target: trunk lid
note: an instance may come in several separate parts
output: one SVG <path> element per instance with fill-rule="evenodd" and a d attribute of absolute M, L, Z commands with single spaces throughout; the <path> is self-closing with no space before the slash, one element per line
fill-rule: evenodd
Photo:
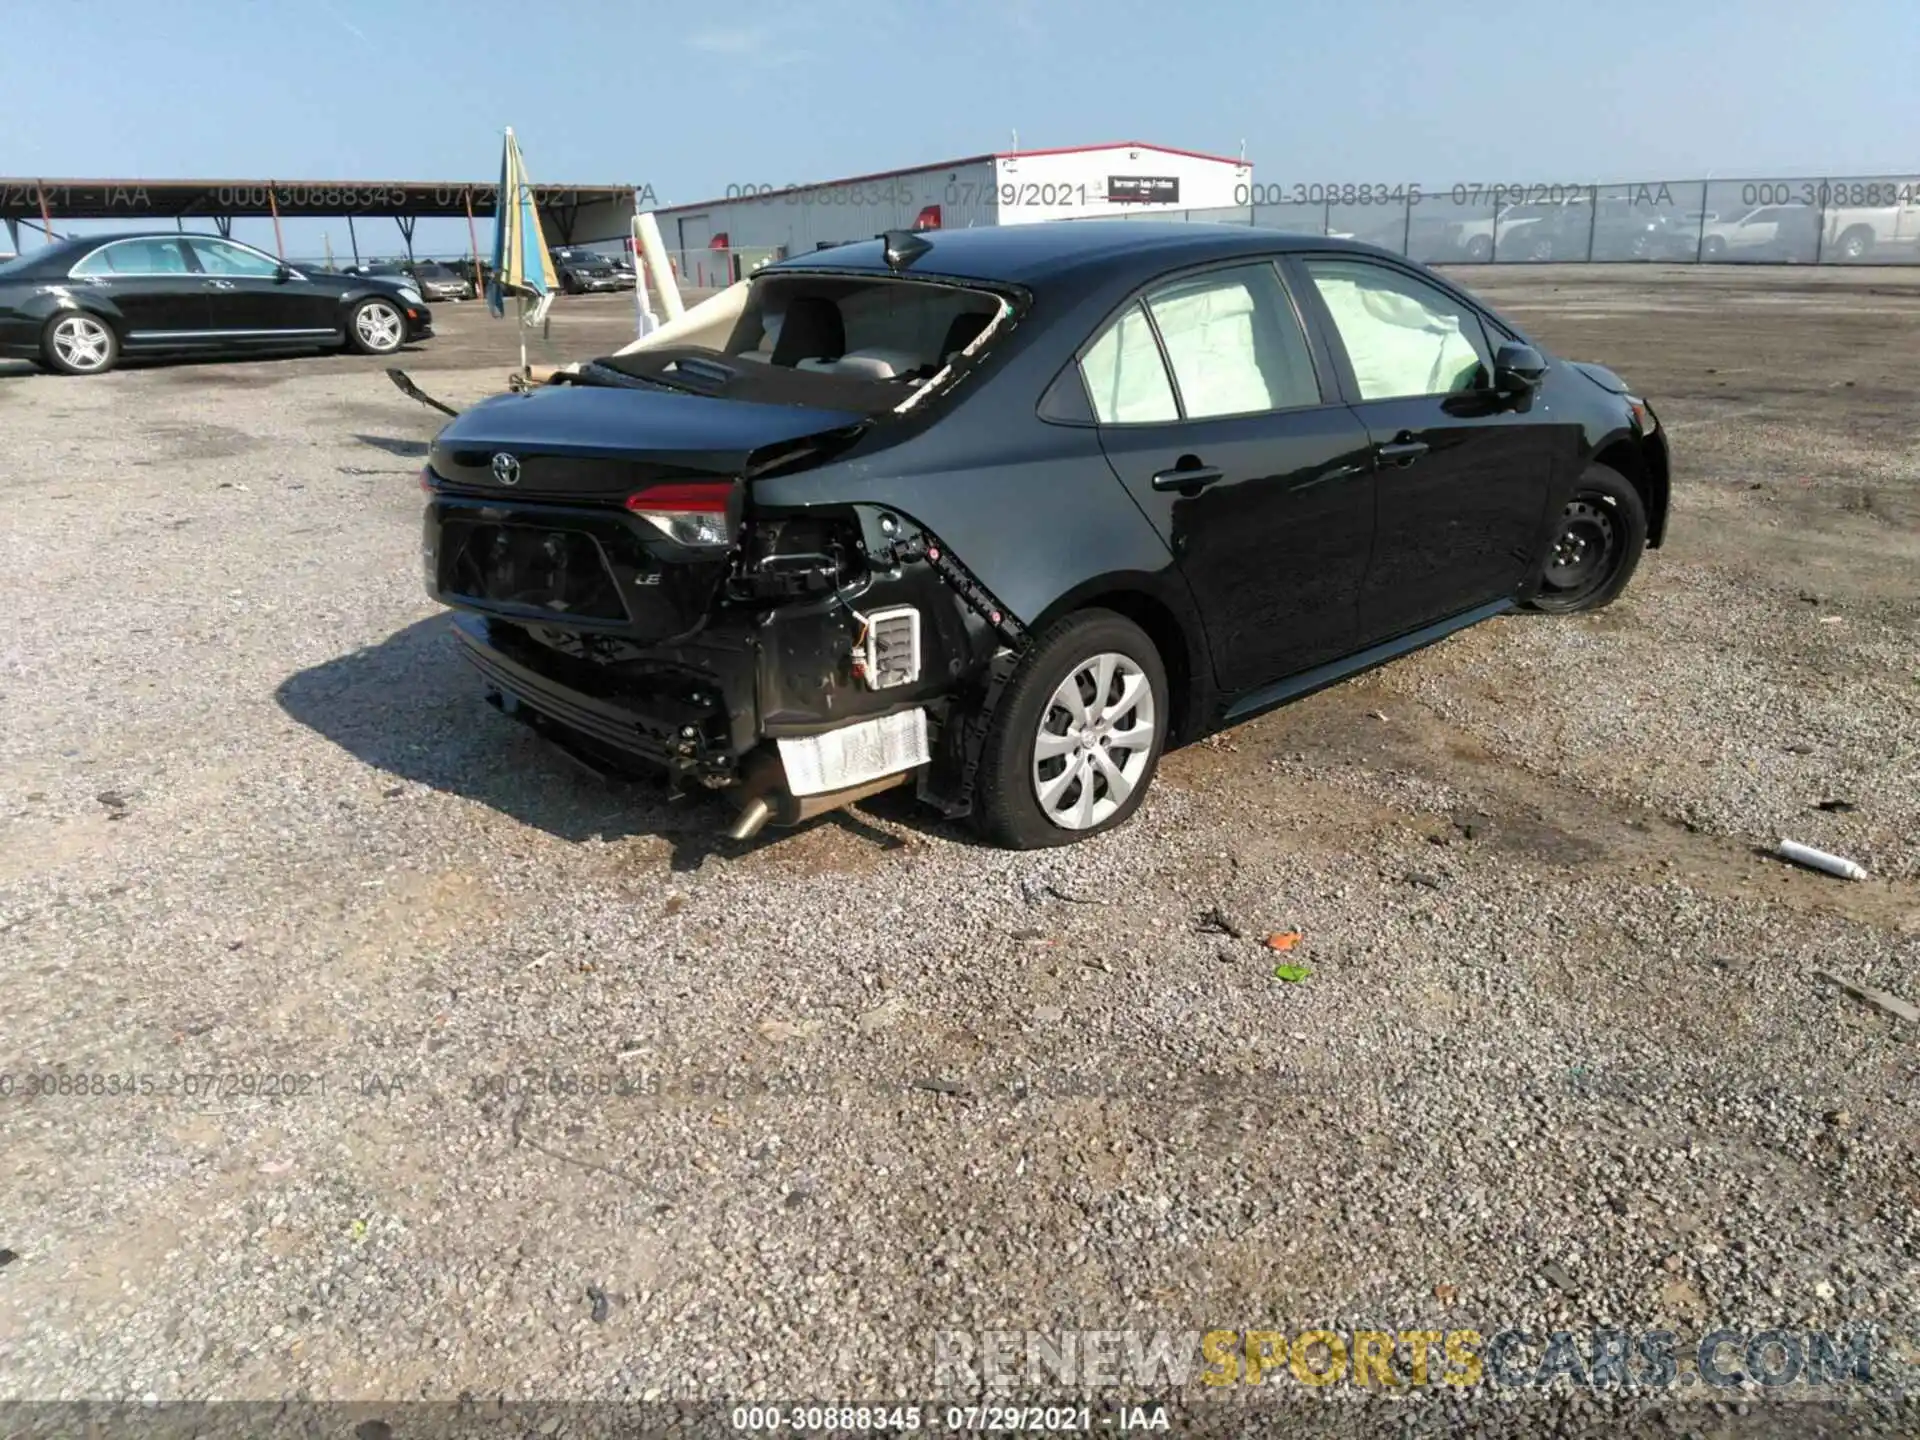
<path fill-rule="evenodd" d="M 689 475 L 742 477 L 805 441 L 863 425 L 867 418 L 854 413 L 799 406 L 767 404 L 650 389 L 555 385 L 489 399 L 463 412 L 443 429 L 432 444 L 428 463 L 443 484 L 451 488 L 529 500 L 620 501 L 641 486 L 666 478 Z"/>
<path fill-rule="evenodd" d="M 650 644 L 690 633 L 704 621 L 730 568 L 745 504 L 746 479 L 763 468 L 796 461 L 815 445 L 836 449 L 842 437 L 866 423 L 861 415 L 808 407 L 745 402 L 658 390 L 561 385 L 490 399 L 460 414 L 439 433 L 430 449 L 429 576 L 435 595 L 450 606 L 525 623 L 534 635 L 599 633 Z"/>

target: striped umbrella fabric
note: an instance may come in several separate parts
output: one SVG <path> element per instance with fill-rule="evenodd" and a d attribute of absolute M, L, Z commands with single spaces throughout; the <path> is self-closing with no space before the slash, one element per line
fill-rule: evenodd
<path fill-rule="evenodd" d="M 533 190 L 514 132 L 506 129 L 492 258 L 494 270 L 488 286 L 488 307 L 495 316 L 504 315 L 506 293 L 539 297 L 532 323 L 536 323 L 558 288 L 558 280 L 543 234 Z"/>

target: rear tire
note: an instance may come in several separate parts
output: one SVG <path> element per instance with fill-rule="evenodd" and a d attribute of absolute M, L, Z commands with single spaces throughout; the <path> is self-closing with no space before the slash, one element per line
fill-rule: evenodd
<path fill-rule="evenodd" d="M 398 301 L 372 296 L 358 303 L 348 317 L 346 331 L 349 346 L 360 354 L 387 355 L 400 351 L 407 338 L 407 323 Z"/>
<path fill-rule="evenodd" d="M 1087 839 L 1124 824 L 1142 803 L 1164 745 L 1170 709 L 1165 667 L 1151 639 L 1135 623 L 1111 611 L 1092 609 L 1069 615 L 1040 635 L 1003 695 L 981 757 L 975 817 L 977 827 L 991 841 L 1015 849 L 1045 848 Z"/>
<path fill-rule="evenodd" d="M 1647 537 L 1647 519 L 1640 493 L 1625 476 L 1605 465 L 1591 464 L 1563 510 L 1556 533 L 1550 545 L 1541 586 L 1531 602 L 1533 609 L 1550 614 L 1566 614 L 1597 610 L 1612 602 L 1626 587 L 1638 565 Z"/>
<path fill-rule="evenodd" d="M 1864 260 L 1872 251 L 1875 238 L 1872 230 L 1865 226 L 1855 226 L 1841 236 L 1838 249 L 1842 258 L 1849 262 L 1858 262 Z"/>
<path fill-rule="evenodd" d="M 116 364 L 121 352 L 118 337 L 111 324 L 97 315 L 82 311 L 64 311 L 52 317 L 43 328 L 41 342 L 42 358 L 47 368 L 64 375 L 90 375 L 106 373 Z"/>

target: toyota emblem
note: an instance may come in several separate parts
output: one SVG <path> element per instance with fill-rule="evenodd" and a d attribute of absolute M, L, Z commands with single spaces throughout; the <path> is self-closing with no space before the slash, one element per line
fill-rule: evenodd
<path fill-rule="evenodd" d="M 491 472 L 493 480 L 501 485 L 510 486 L 518 483 L 521 469 L 519 460 L 512 453 L 500 452 L 492 455 Z"/>

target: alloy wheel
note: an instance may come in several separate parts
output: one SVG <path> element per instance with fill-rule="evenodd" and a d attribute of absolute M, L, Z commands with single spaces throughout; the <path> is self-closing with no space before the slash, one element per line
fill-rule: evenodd
<path fill-rule="evenodd" d="M 1556 590 L 1568 591 L 1590 586 L 1610 573 L 1617 544 L 1617 531 L 1613 518 L 1599 502 L 1585 496 L 1572 499 L 1563 512 L 1559 530 L 1551 548 L 1545 572 L 1545 581 Z"/>
<path fill-rule="evenodd" d="M 371 351 L 382 352 L 398 348 L 404 336 L 404 325 L 401 317 L 395 309 L 381 302 L 364 304 L 355 317 L 355 327 L 360 340 Z"/>
<path fill-rule="evenodd" d="M 1041 718 L 1033 746 L 1032 783 L 1042 812 L 1052 824 L 1069 831 L 1095 828 L 1115 814 L 1143 780 L 1152 757 L 1155 733 L 1153 687 L 1141 667 L 1126 655 L 1107 651 L 1079 663 L 1055 689 Z"/>
<path fill-rule="evenodd" d="M 64 365 L 77 372 L 89 372 L 104 368 L 112 355 L 112 336 L 103 323 L 89 316 L 77 315 L 63 319 L 54 326 L 51 335 L 53 348 Z"/>

